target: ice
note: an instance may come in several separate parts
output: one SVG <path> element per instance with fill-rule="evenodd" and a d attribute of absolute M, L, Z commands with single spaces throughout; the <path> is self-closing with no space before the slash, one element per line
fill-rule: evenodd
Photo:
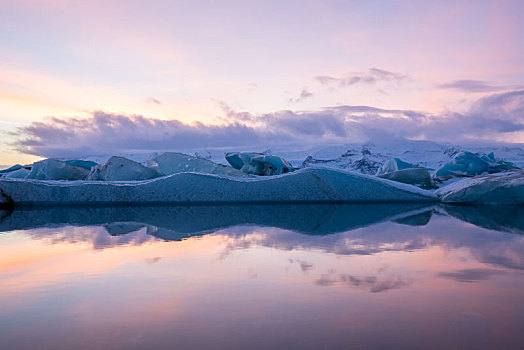
<path fill-rule="evenodd" d="M 519 169 L 497 173 L 498 174 L 483 175 L 465 179 L 453 183 L 443 187 L 436 192 L 441 198 L 442 202 L 447 203 L 493 204 L 524 204 L 524 170 Z"/>
<path fill-rule="evenodd" d="M 31 171 L 27 176 L 26 179 L 51 180 L 85 180 L 90 171 L 80 167 L 70 165 L 62 161 L 54 159 L 47 159 L 33 163 Z"/>
<path fill-rule="evenodd" d="M 31 171 L 23 167 L 16 170 L 12 171 L 8 173 L 3 174 L 3 178 L 11 178 L 22 179 L 27 178 L 30 172 Z"/>
<path fill-rule="evenodd" d="M 244 152 L 230 152 L 225 155 L 226 159 L 234 168 L 239 169 L 245 173 L 254 175 L 267 176 L 277 175 L 286 173 L 296 170 L 286 160 L 280 157 L 258 153 Z"/>
<path fill-rule="evenodd" d="M 376 174 L 377 176 L 392 172 L 395 172 L 400 170 L 412 168 L 416 168 L 414 165 L 409 163 L 405 162 L 398 158 L 393 158 L 388 161 L 381 167 L 379 169 Z"/>
<path fill-rule="evenodd" d="M 173 152 L 167 152 L 148 160 L 148 166 L 163 175 L 170 175 L 185 172 L 194 172 L 199 173 L 223 175 L 235 177 L 248 177 L 248 175 L 234 168 L 212 162 L 212 161 L 191 156 L 186 154 Z"/>
<path fill-rule="evenodd" d="M 65 163 L 70 165 L 84 168 L 88 170 L 91 170 L 91 168 L 99 164 L 96 163 L 96 162 L 84 160 L 66 160 Z"/>
<path fill-rule="evenodd" d="M 6 169 L 0 170 L 0 175 L 3 174 L 15 171 L 22 168 L 23 166 L 19 164 L 16 164 Z"/>
<path fill-rule="evenodd" d="M 452 161 L 446 164 L 436 171 L 435 176 L 440 177 L 456 175 L 479 175 L 485 173 L 493 173 L 516 168 L 512 163 L 499 160 L 500 161 L 495 160 L 494 154 L 484 155 L 480 156 L 471 152 L 465 151 L 467 152 L 460 152 L 456 154 Z"/>
<path fill-rule="evenodd" d="M 104 163 L 96 166 L 91 169 L 87 178 L 88 180 L 99 181 L 135 181 L 152 179 L 161 176 L 156 170 L 147 167 L 141 164 L 125 158 L 123 157 L 113 156 Z"/>
<path fill-rule="evenodd" d="M 421 168 L 407 168 L 401 170 L 388 172 L 388 173 L 377 175 L 378 177 L 387 179 L 399 182 L 414 185 L 426 189 L 430 189 L 435 188 L 432 178 L 431 173 L 427 169 Z"/>
<path fill-rule="evenodd" d="M 435 202 L 439 199 L 430 191 L 423 190 L 417 187 L 357 173 L 317 168 L 299 170 L 295 172 L 270 177 L 248 178 L 234 178 L 207 174 L 181 173 L 146 181 L 110 182 L 90 182 L 80 181 L 72 182 L 34 181 L 10 179 L 0 179 L 0 202 L 18 205 L 56 204 L 93 203 L 107 204 L 130 203 L 258 203 L 281 202 Z"/>

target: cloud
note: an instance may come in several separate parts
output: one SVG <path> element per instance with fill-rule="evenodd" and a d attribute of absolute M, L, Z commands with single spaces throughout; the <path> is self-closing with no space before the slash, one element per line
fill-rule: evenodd
<path fill-rule="evenodd" d="M 305 88 L 304 87 L 298 97 L 289 99 L 288 102 L 293 103 L 297 103 L 314 96 L 314 94 L 310 92 Z"/>
<path fill-rule="evenodd" d="M 316 76 L 315 78 L 320 84 L 329 86 L 336 85 L 343 87 L 358 84 L 367 84 L 372 85 L 381 82 L 394 82 L 398 83 L 409 79 L 409 76 L 398 73 L 392 72 L 377 68 L 371 68 L 366 72 L 362 72 L 356 73 L 342 77 L 335 77 L 326 75 L 322 76 Z"/>
<path fill-rule="evenodd" d="M 336 106 L 313 111 L 297 111 L 287 110 L 258 115 L 247 112 L 236 112 L 222 102 L 225 115 L 223 125 L 208 125 L 201 123 L 187 124 L 177 120 L 162 120 L 136 115 L 121 115 L 95 111 L 90 118 L 64 118 L 50 117 L 20 128 L 15 133 L 14 147 L 21 152 L 46 157 L 75 157 L 151 151 L 184 150 L 199 148 L 227 147 L 240 148 L 245 147 L 292 144 L 307 145 L 323 143 L 357 143 L 375 140 L 408 139 L 424 139 L 442 142 L 462 143 L 483 140 L 506 140 L 510 136 L 524 138 L 524 90 L 486 96 L 474 103 L 466 113 L 446 113 L 438 116 L 410 110 L 384 109 L 368 106 Z"/>
<path fill-rule="evenodd" d="M 460 282 L 475 282 L 489 279 L 492 276 L 498 274 L 505 273 L 504 271 L 500 271 L 487 269 L 465 269 L 452 272 L 442 272 L 437 275 L 440 277 L 451 279 Z"/>
<path fill-rule="evenodd" d="M 160 105 L 163 103 L 157 99 L 150 97 L 145 100 L 146 103 L 151 104 L 155 104 Z"/>
<path fill-rule="evenodd" d="M 487 82 L 478 80 L 457 80 L 455 81 L 437 85 L 439 88 L 446 89 L 454 89 L 459 90 L 465 92 L 493 92 L 507 89 L 507 87 L 499 86 L 494 86 Z"/>

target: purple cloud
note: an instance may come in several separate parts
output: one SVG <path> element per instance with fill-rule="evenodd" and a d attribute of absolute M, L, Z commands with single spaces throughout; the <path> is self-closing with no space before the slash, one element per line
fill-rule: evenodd
<path fill-rule="evenodd" d="M 355 143 L 379 139 L 424 139 L 442 142 L 460 142 L 501 139 L 507 134 L 524 131 L 524 90 L 486 96 L 475 102 L 467 113 L 449 113 L 442 115 L 432 115 L 410 110 L 390 110 L 367 106 L 337 106 L 314 111 L 294 111 L 288 110 L 258 115 L 245 112 L 236 112 L 223 103 L 226 125 L 186 124 L 176 120 L 162 120 L 137 116 L 119 115 L 95 111 L 90 118 L 63 118 L 51 117 L 18 129 L 14 146 L 22 152 L 47 157 L 73 157 L 114 154 L 128 152 L 146 152 L 221 147 L 243 148 L 247 147 L 290 144 Z"/>
<path fill-rule="evenodd" d="M 454 89 L 459 90 L 465 92 L 491 92 L 503 90 L 507 90 L 507 87 L 499 86 L 494 86 L 487 82 L 478 80 L 457 80 L 455 81 L 437 85 L 439 88 L 448 89 Z"/>
<path fill-rule="evenodd" d="M 288 102 L 293 103 L 297 103 L 314 96 L 314 94 L 310 92 L 305 88 L 304 87 L 298 97 L 289 99 Z"/>
<path fill-rule="evenodd" d="M 161 105 L 162 103 L 161 101 L 155 98 L 150 97 L 145 100 L 146 103 L 150 104 L 154 104 Z"/>
<path fill-rule="evenodd" d="M 322 76 L 316 76 L 315 78 L 320 84 L 329 86 L 333 85 L 337 85 L 342 87 L 347 86 L 351 86 L 357 84 L 370 84 L 368 85 L 376 84 L 380 82 L 400 82 L 404 80 L 408 80 L 409 76 L 398 73 L 392 72 L 377 68 L 371 68 L 366 72 L 361 72 L 346 76 L 342 77 L 335 77 L 326 75 Z"/>

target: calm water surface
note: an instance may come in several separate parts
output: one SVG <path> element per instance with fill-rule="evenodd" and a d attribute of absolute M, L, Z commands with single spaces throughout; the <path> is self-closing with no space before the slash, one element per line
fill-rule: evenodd
<path fill-rule="evenodd" d="M 523 349 L 524 343 L 524 207 L 433 207 L 390 205 L 311 205 L 81 208 L 54 208 L 35 210 L 0 211 L 0 348 L 5 349 L 313 349 L 359 348 L 420 349 Z"/>

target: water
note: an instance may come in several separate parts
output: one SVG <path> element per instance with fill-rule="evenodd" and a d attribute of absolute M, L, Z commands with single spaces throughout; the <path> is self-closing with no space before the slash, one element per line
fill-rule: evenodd
<path fill-rule="evenodd" d="M 383 204 L 379 205 L 297 205 L 134 207 L 26 209 L 0 213 L 0 348 L 7 349 L 334 349 L 341 348 L 440 349 L 523 349 L 524 340 L 524 207 L 462 207 Z"/>

